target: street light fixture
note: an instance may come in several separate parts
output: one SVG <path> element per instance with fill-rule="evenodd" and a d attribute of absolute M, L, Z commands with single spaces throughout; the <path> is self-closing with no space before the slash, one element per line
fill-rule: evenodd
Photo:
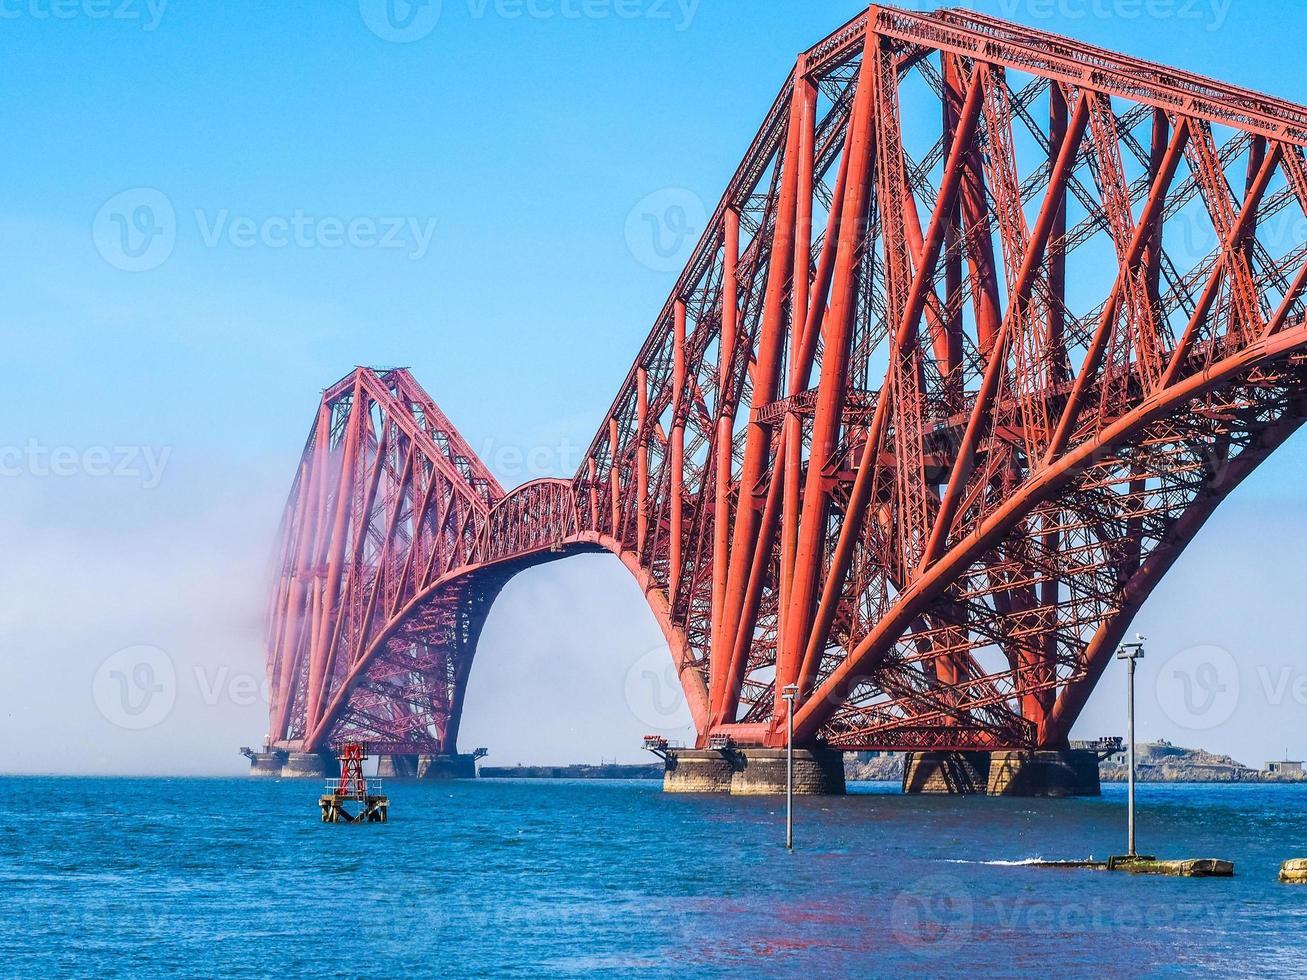
<path fill-rule="evenodd" d="M 1136 662 L 1144 657 L 1144 642 L 1147 638 L 1140 634 L 1136 634 L 1136 642 L 1123 644 L 1118 649 L 1116 657 L 1127 662 L 1128 667 L 1127 718 L 1128 780 L 1128 857 L 1136 858 L 1135 805 L 1136 769 L 1134 691 Z"/>
<path fill-rule="evenodd" d="M 794 703 L 798 693 L 798 686 L 794 684 L 788 684 L 782 690 L 782 698 L 787 702 L 787 746 L 786 769 L 786 844 L 787 850 L 793 850 L 793 713 Z"/>

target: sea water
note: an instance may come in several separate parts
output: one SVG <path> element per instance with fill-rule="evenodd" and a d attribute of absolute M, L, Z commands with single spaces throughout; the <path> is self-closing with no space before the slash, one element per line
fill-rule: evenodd
<path fill-rule="evenodd" d="M 657 782 L 517 781 L 388 782 L 392 820 L 386 825 L 323 825 L 315 803 L 321 786 L 314 780 L 63 778 L 0 778 L 7 806 L 0 828 L 0 974 L 7 976 L 412 975 L 809 976 L 1000 975 L 1086 976 L 1307 975 L 1307 888 L 1277 882 L 1280 861 L 1307 856 L 1307 785 L 1142 785 L 1139 792 L 1139 849 L 1163 857 L 1222 857 L 1236 862 L 1236 878 L 1199 880 L 1032 868 L 1028 860 L 1104 857 L 1124 850 L 1124 788 L 1108 784 L 1101 798 L 1061 800 L 903 796 L 886 784 L 854 786 L 849 797 L 797 799 L 795 851 L 785 852 L 782 799 L 665 795 Z"/>

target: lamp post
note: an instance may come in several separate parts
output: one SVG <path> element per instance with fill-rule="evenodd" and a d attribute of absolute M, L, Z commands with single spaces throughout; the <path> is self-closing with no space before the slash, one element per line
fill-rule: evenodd
<path fill-rule="evenodd" d="M 787 745 L 786 768 L 786 846 L 787 850 L 793 850 L 793 712 L 794 702 L 798 692 L 798 686 L 793 683 L 782 688 L 782 698 L 787 702 Z"/>
<path fill-rule="evenodd" d="M 1134 691 L 1136 662 L 1144 657 L 1144 636 L 1136 634 L 1136 642 L 1120 645 L 1116 657 L 1127 662 L 1128 670 L 1127 714 L 1128 784 L 1128 857 L 1136 857 L 1135 808 L 1136 758 L 1135 750 L 1134 701 Z"/>

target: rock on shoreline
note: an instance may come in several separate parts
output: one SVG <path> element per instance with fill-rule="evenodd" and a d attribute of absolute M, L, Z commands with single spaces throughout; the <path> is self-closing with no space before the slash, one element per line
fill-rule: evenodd
<path fill-rule="evenodd" d="M 846 781 L 883 781 L 902 782 L 903 774 L 903 753 L 880 753 L 873 756 L 868 753 L 850 753 L 845 753 L 844 764 Z"/>
<path fill-rule="evenodd" d="M 1155 743 L 1139 743 L 1136 747 L 1136 777 L 1139 782 L 1259 783 L 1284 783 L 1305 781 L 1300 778 L 1254 769 L 1226 755 L 1215 754 L 1202 749 L 1185 748 L 1163 741 Z M 1100 764 L 1100 780 L 1104 782 L 1125 782 L 1128 778 L 1128 763 L 1125 753 L 1111 757 Z"/>

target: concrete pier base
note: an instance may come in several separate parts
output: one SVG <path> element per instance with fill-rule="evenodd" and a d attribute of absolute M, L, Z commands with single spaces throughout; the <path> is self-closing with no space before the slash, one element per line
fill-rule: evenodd
<path fill-rule="evenodd" d="M 784 794 L 786 790 L 786 749 L 749 749 L 739 752 L 742 764 L 734 773 L 730 788 L 732 795 L 769 795 Z M 843 795 L 846 791 L 843 766 L 843 752 L 826 749 L 795 749 L 793 785 L 795 795 Z"/>
<path fill-rule="evenodd" d="M 962 795 L 984 795 L 987 790 L 990 766 L 989 752 L 910 752 L 905 754 L 902 787 L 904 793 Z"/>
<path fill-rule="evenodd" d="M 332 753 L 292 753 L 288 755 L 280 773 L 281 778 L 325 778 L 339 773 L 339 764 Z"/>
<path fill-rule="evenodd" d="M 250 760 L 250 775 L 259 778 L 275 778 L 280 777 L 282 769 L 287 759 L 287 752 L 273 750 L 266 752 L 253 752 L 246 755 Z"/>
<path fill-rule="evenodd" d="M 381 778 L 418 778 L 422 779 L 475 778 L 477 754 L 439 755 L 435 756 L 412 754 L 380 754 L 377 758 L 377 776 Z M 339 774 L 339 764 L 333 752 L 304 753 L 275 750 L 256 752 L 251 749 L 241 749 L 251 762 L 251 775 L 263 778 L 330 778 Z"/>
<path fill-rule="evenodd" d="M 664 793 L 730 793 L 735 770 L 731 753 L 714 750 L 678 750 L 665 756 L 665 767 L 663 783 Z"/>
<path fill-rule="evenodd" d="M 987 791 L 989 795 L 1041 797 L 1101 796 L 1097 754 L 1091 751 L 1076 749 L 1038 751 L 998 751 L 991 753 Z"/>
<path fill-rule="evenodd" d="M 1059 750 L 972 752 L 935 752 L 907 753 L 904 766 L 903 793 L 1043 797 L 1097 796 L 1101 794 L 1097 753 L 1080 749 Z"/>
<path fill-rule="evenodd" d="M 670 793 L 728 793 L 734 795 L 783 795 L 786 788 L 786 751 L 781 749 L 732 748 L 717 750 L 673 750 L 665 756 L 664 791 Z M 794 750 L 794 791 L 796 795 L 843 795 L 845 791 L 842 753 L 832 749 L 805 749 Z"/>

